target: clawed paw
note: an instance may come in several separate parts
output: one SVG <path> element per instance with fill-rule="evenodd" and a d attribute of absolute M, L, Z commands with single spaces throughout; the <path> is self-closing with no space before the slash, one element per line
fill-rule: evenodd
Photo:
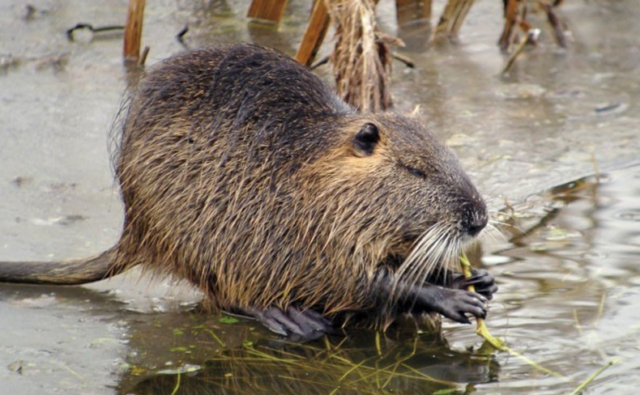
<path fill-rule="evenodd" d="M 447 298 L 441 300 L 437 307 L 437 312 L 450 319 L 460 323 L 470 324 L 471 323 L 466 314 L 469 314 L 478 318 L 485 318 L 487 314 L 487 299 L 483 296 L 476 293 L 463 290 L 448 290 L 450 293 Z"/>
<path fill-rule="evenodd" d="M 455 289 L 467 290 L 469 285 L 473 285 L 475 289 L 475 292 L 483 296 L 488 300 L 493 299 L 493 295 L 498 291 L 498 287 L 495 283 L 495 278 L 487 271 L 483 269 L 472 269 L 472 276 L 466 280 L 460 273 L 453 281 L 451 287 Z"/>

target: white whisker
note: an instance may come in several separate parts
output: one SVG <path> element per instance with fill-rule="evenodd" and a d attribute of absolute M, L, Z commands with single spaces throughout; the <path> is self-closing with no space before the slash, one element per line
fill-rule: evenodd
<path fill-rule="evenodd" d="M 500 227 L 511 228 L 516 230 L 521 233 L 524 233 L 524 230 L 520 227 L 516 225 L 509 223 L 505 221 L 501 221 L 496 219 L 491 219 L 489 223 L 491 225 L 496 228 Z"/>
<path fill-rule="evenodd" d="M 434 270 L 440 267 L 443 256 L 448 249 L 451 229 L 445 227 L 434 227 L 424 234 L 402 266 L 398 274 L 401 279 L 414 285 L 425 281 L 428 276 L 433 274 Z"/>
<path fill-rule="evenodd" d="M 478 240 L 483 241 L 499 242 L 503 242 L 507 240 L 507 236 L 499 229 L 493 223 L 489 222 L 485 230 L 479 235 Z"/>

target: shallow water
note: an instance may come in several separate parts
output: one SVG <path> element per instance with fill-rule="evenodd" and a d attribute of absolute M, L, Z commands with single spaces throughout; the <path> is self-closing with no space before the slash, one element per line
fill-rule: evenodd
<path fill-rule="evenodd" d="M 146 393 L 172 394 L 179 373 L 183 393 L 330 393 L 340 384 L 339 393 L 568 393 L 599 367 L 616 358 L 621 359 L 588 387 L 588 393 L 635 394 L 640 368 L 639 270 L 640 248 L 640 167 L 626 167 L 640 159 L 640 60 L 640 10 L 632 0 L 567 3 L 562 11 L 571 24 L 575 40 L 567 51 L 560 51 L 543 32 L 541 46 L 527 52 L 507 77 L 497 75 L 505 60 L 495 45 L 501 26 L 500 2 L 476 2 L 457 46 L 427 49 L 421 41 L 396 28 L 392 3 L 382 2 L 381 23 L 387 32 L 401 35 L 409 45 L 401 51 L 416 60 L 416 70 L 394 63 L 393 91 L 398 110 L 408 112 L 420 103 L 425 124 L 461 155 L 461 161 L 496 209 L 512 203 L 515 213 L 505 233 L 514 232 L 510 241 L 484 240 L 481 263 L 498 278 L 500 289 L 487 322 L 494 334 L 506 339 L 512 348 L 563 377 L 539 371 L 515 357 L 501 352 L 484 353 L 472 328 L 446 323 L 441 334 L 390 333 L 376 341 L 376 334 L 364 331 L 302 346 L 286 345 L 250 322 L 221 323 L 218 317 L 197 312 L 198 294 L 183 285 L 150 283 L 136 272 L 94 286 L 63 288 L 0 285 L 0 393 L 18 394 L 80 393 L 85 394 Z M 123 214 L 109 165 L 108 134 L 127 80 L 120 61 L 121 37 L 115 34 L 89 36 L 79 31 L 75 44 L 67 41 L 64 31 L 82 21 L 98 26 L 123 24 L 127 1 L 113 1 L 107 6 L 77 1 L 33 1 L 36 12 L 26 19 L 25 3 L 11 0 L 0 3 L 0 252 L 0 260 L 46 260 L 85 256 L 108 248 L 118 238 Z M 280 30 L 246 23 L 247 2 L 163 0 L 147 5 L 143 42 L 151 47 L 148 65 L 183 49 L 174 37 L 187 23 L 191 28 L 184 41 L 192 48 L 214 42 L 255 41 L 294 54 L 310 6 L 306 2 L 290 1 Z M 544 193 L 551 188 L 592 173 L 597 169 L 605 173 L 596 187 L 589 178 L 578 193 L 555 190 L 556 198 Z M 542 17 L 533 18 L 543 28 Z M 328 68 L 318 70 L 326 78 Z"/>

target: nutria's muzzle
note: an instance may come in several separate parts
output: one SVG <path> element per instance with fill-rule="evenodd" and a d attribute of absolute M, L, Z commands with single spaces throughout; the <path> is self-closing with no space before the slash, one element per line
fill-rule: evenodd
<path fill-rule="evenodd" d="M 466 235 L 473 237 L 477 236 L 486 226 L 488 222 L 488 217 L 485 204 L 481 201 L 481 205 L 473 205 L 464 211 L 462 215 L 461 225 L 463 233 Z"/>

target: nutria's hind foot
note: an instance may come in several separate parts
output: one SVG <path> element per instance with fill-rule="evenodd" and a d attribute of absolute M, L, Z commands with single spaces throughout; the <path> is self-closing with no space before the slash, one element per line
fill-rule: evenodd
<path fill-rule="evenodd" d="M 280 335 L 288 337 L 292 340 L 297 341 L 307 341 L 314 340 L 321 337 L 325 334 L 329 334 L 334 333 L 333 323 L 314 310 L 308 309 L 302 310 L 296 307 L 290 306 L 285 310 L 275 307 L 270 307 L 263 310 L 251 308 L 247 309 L 243 309 L 243 312 L 258 320 L 271 331 Z"/>
<path fill-rule="evenodd" d="M 498 287 L 495 283 L 495 278 L 487 271 L 483 269 L 472 269 L 472 276 L 466 280 L 462 274 L 456 275 L 451 284 L 450 288 L 466 290 L 469 285 L 473 285 L 475 289 L 475 292 L 483 296 L 488 300 L 492 300 L 494 294 L 498 291 Z"/>

